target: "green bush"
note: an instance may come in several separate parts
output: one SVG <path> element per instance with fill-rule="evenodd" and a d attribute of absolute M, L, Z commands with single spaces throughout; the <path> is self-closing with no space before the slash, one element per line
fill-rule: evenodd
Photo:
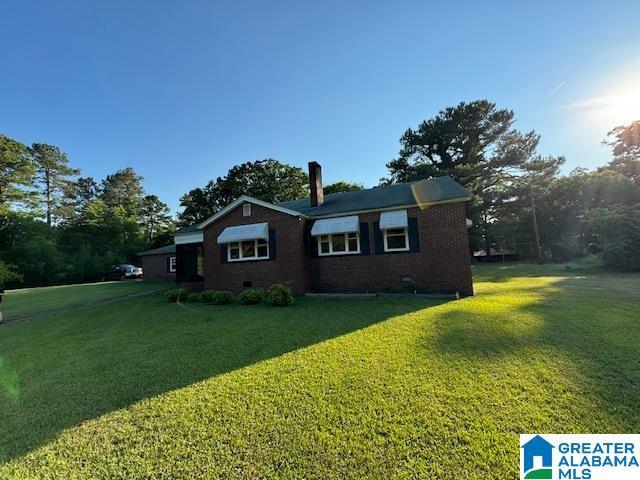
<path fill-rule="evenodd" d="M 599 252 L 600 257 L 606 266 L 620 271 L 640 271 L 640 203 L 629 206 L 617 206 L 593 209 L 587 212 L 584 217 L 589 232 L 593 238 L 593 245 Z"/>
<path fill-rule="evenodd" d="M 201 293 L 189 293 L 187 297 L 187 302 L 194 303 L 200 302 L 202 301 L 202 297 Z"/>
<path fill-rule="evenodd" d="M 293 302 L 293 295 L 290 288 L 280 283 L 272 286 L 269 290 L 267 294 L 269 300 L 272 305 L 277 306 L 290 306 Z"/>
<path fill-rule="evenodd" d="M 233 296 L 231 292 L 227 291 L 214 291 L 212 297 L 211 303 L 218 305 L 222 305 L 229 304 L 233 300 Z"/>
<path fill-rule="evenodd" d="M 216 291 L 210 290 L 209 291 L 205 291 L 201 293 L 201 301 L 205 303 L 213 303 L 213 299 L 215 295 Z"/>
<path fill-rule="evenodd" d="M 166 291 L 165 294 L 166 297 L 169 302 L 186 301 L 188 297 L 188 293 L 185 289 L 181 288 L 175 288 Z"/>
<path fill-rule="evenodd" d="M 243 304 L 248 305 L 257 304 L 262 302 L 264 295 L 260 290 L 250 288 L 243 291 L 240 295 L 240 300 Z"/>

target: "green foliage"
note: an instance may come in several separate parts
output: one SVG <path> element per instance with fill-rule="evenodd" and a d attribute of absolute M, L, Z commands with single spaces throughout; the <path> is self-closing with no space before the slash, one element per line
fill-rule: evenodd
<path fill-rule="evenodd" d="M 640 203 L 628 206 L 623 205 L 594 209 L 588 212 L 585 216 L 587 227 L 594 235 L 594 241 L 598 243 L 601 258 L 606 266 L 623 271 L 640 271 Z"/>
<path fill-rule="evenodd" d="M 225 305 L 231 303 L 233 299 L 233 294 L 229 291 L 214 291 L 211 299 L 211 303 L 215 305 Z"/>
<path fill-rule="evenodd" d="M 272 286 L 267 293 L 267 297 L 271 304 L 275 306 L 288 306 L 292 304 L 294 300 L 293 295 L 290 288 L 283 284 L 279 283 Z"/>
<path fill-rule="evenodd" d="M 273 159 L 266 159 L 234 166 L 228 171 L 226 176 L 211 181 L 203 188 L 196 188 L 181 197 L 181 206 L 185 208 L 179 215 L 181 223 L 187 225 L 206 218 L 224 207 L 243 194 L 272 203 L 277 203 L 302 198 L 308 195 L 308 176 L 301 168 L 288 165 Z"/>
<path fill-rule="evenodd" d="M 203 298 L 201 293 L 194 292 L 188 294 L 187 297 L 186 301 L 190 303 L 196 303 L 200 302 L 204 299 Z"/>
<path fill-rule="evenodd" d="M 359 183 L 355 183 L 344 181 L 339 181 L 334 183 L 323 186 L 323 193 L 326 195 L 336 193 L 357 191 L 362 190 L 365 188 L 363 184 Z"/>
<path fill-rule="evenodd" d="M 170 212 L 169 207 L 155 195 L 147 195 L 142 200 L 139 216 L 139 221 L 142 225 L 144 238 L 148 244 L 152 244 L 157 237 L 173 230 L 173 224 Z"/>
<path fill-rule="evenodd" d="M 14 203 L 20 203 L 27 204 L 33 200 L 33 191 L 28 188 L 34 186 L 36 169 L 33 161 L 26 146 L 4 135 L 0 134 L 0 219 L 8 214 L 11 208 Z"/>
<path fill-rule="evenodd" d="M 258 304 L 262 302 L 264 298 L 264 294 L 259 290 L 251 288 L 245 290 L 240 294 L 239 298 L 242 304 L 249 305 Z"/>
<path fill-rule="evenodd" d="M 0 288 L 10 288 L 19 284 L 22 280 L 22 275 L 18 274 L 15 270 L 15 266 L 5 264 L 3 261 L 0 261 Z"/>
<path fill-rule="evenodd" d="M 173 288 L 165 291 L 165 296 L 169 303 L 174 303 L 179 301 L 183 302 L 187 301 L 189 295 L 188 291 L 182 288 Z"/>
<path fill-rule="evenodd" d="M 64 196 L 69 190 L 72 183 L 71 177 L 79 174 L 80 170 L 72 168 L 69 164 L 69 161 L 65 153 L 61 152 L 58 147 L 45 144 L 34 143 L 29 150 L 36 165 L 37 171 L 37 181 L 41 198 L 45 208 L 45 216 L 47 225 L 51 226 L 54 221 L 68 215 L 64 208 Z"/>

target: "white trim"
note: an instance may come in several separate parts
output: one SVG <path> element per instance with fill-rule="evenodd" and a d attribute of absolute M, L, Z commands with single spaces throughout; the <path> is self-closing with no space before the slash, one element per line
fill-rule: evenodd
<path fill-rule="evenodd" d="M 259 206 L 294 216 L 306 218 L 306 215 L 299 212 L 282 207 L 266 202 L 262 201 L 246 195 L 242 195 L 227 206 L 201 223 L 197 225 L 197 228 L 201 229 L 214 222 L 229 213 L 241 204 L 245 202 L 251 203 Z"/>
<path fill-rule="evenodd" d="M 408 227 L 403 227 L 405 240 L 405 248 L 388 248 L 387 242 L 388 230 L 399 230 L 399 228 L 391 229 L 383 229 L 384 247 L 384 252 L 392 252 L 409 251 L 410 248 L 409 243 Z M 398 233 L 395 237 L 396 236 L 400 236 Z"/>
<path fill-rule="evenodd" d="M 242 243 L 250 240 L 231 242 L 226 244 L 227 252 L 227 262 L 241 262 L 245 261 L 266 260 L 270 258 L 269 240 L 260 239 L 253 239 L 255 256 L 246 258 L 242 256 Z M 267 248 L 267 252 L 266 256 L 258 256 L 258 241 L 261 240 L 265 242 Z M 232 259 L 230 253 L 232 243 L 233 244 L 238 244 L 239 254 L 239 258 L 235 259 Z"/>
<path fill-rule="evenodd" d="M 334 256 L 347 255 L 360 254 L 361 252 L 360 236 L 359 232 L 347 232 L 345 233 L 325 234 L 317 236 L 317 244 L 318 256 Z M 332 237 L 335 236 L 345 236 L 345 251 L 341 251 L 333 252 L 333 246 Z M 348 246 L 349 236 L 354 234 L 356 235 L 357 247 L 357 251 L 349 251 Z M 329 252 L 322 253 L 321 242 L 322 237 L 329 237 Z"/>
<path fill-rule="evenodd" d="M 173 257 L 169 257 L 169 273 L 176 273 L 177 269 L 177 257 L 175 256 L 171 256 Z"/>
<path fill-rule="evenodd" d="M 203 242 L 203 232 L 199 231 L 197 232 L 193 232 L 178 234 L 174 234 L 174 242 L 176 245 L 183 244 L 195 243 L 199 243 Z"/>

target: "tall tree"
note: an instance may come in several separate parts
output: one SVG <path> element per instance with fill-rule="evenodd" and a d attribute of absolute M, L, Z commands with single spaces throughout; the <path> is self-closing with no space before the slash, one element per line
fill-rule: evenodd
<path fill-rule="evenodd" d="M 302 198 L 308 195 L 308 177 L 305 171 L 300 168 L 284 164 L 274 159 L 266 159 L 247 163 L 232 167 L 224 177 L 218 177 L 215 181 L 211 181 L 203 188 L 196 188 L 181 197 L 181 205 L 185 209 L 178 215 L 182 224 L 190 224 L 206 218 L 230 203 L 236 198 L 244 194 L 272 203 L 277 203 Z"/>
<path fill-rule="evenodd" d="M 144 178 L 135 172 L 133 168 L 128 167 L 108 176 L 102 181 L 100 197 L 108 207 L 122 207 L 127 215 L 134 217 L 138 215 L 139 209 L 142 203 L 144 192 L 142 184 Z"/>
<path fill-rule="evenodd" d="M 640 187 L 640 119 L 626 126 L 619 126 L 611 130 L 608 134 L 608 139 L 603 142 L 611 147 L 614 158 L 607 167 L 630 178 Z"/>
<path fill-rule="evenodd" d="M 496 220 L 496 208 L 504 196 L 503 191 L 516 177 L 524 174 L 523 167 L 534 155 L 540 137 L 534 131 L 522 133 L 513 128 L 514 114 L 511 110 L 497 109 L 495 104 L 486 100 L 478 100 L 467 103 L 463 102 L 454 107 L 449 107 L 441 111 L 433 118 L 423 121 L 416 130 L 409 128 L 400 139 L 401 147 L 398 157 L 387 164 L 390 176 L 382 179 L 382 183 L 406 182 L 443 175 L 451 175 L 469 189 L 475 195 L 468 212 L 474 223 L 480 227 L 485 250 L 489 253 L 492 242 L 492 226 Z"/>
<path fill-rule="evenodd" d="M 62 200 L 65 194 L 68 190 L 71 182 L 71 176 L 78 175 L 80 171 L 71 167 L 66 154 L 57 147 L 46 144 L 35 143 L 30 147 L 30 151 L 36 164 L 37 172 L 37 180 L 45 207 L 46 224 L 50 227 L 55 219 L 59 216 L 62 205 Z"/>
<path fill-rule="evenodd" d="M 323 191 L 325 195 L 335 193 L 349 192 L 362 190 L 364 189 L 364 185 L 360 183 L 355 183 L 344 181 L 339 181 L 327 185 L 323 187 Z"/>
<path fill-rule="evenodd" d="M 0 216 L 6 216 L 8 213 L 12 204 L 15 203 L 27 202 L 33 198 L 33 192 L 29 189 L 34 186 L 36 169 L 27 147 L 21 143 L 4 135 L 0 134 Z"/>
<path fill-rule="evenodd" d="M 97 198 L 100 193 L 100 188 L 94 177 L 79 177 L 76 181 L 69 184 L 63 202 L 63 206 L 65 210 L 65 217 L 72 219 L 76 219 L 82 214 L 88 203 Z"/>
<path fill-rule="evenodd" d="M 173 225 L 169 207 L 155 195 L 148 195 L 144 197 L 140 210 L 140 222 L 142 226 L 145 239 L 150 245 L 158 235 L 171 229 Z"/>

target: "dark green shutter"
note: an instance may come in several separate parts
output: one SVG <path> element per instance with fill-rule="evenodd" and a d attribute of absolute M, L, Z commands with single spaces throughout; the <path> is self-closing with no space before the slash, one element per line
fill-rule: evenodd
<path fill-rule="evenodd" d="M 374 222 L 373 225 L 374 249 L 376 255 L 384 253 L 384 243 L 382 231 L 380 229 L 379 222 Z"/>
<path fill-rule="evenodd" d="M 317 238 L 310 234 L 309 234 L 308 238 L 309 248 L 309 254 L 311 258 L 317 258 L 318 256 L 318 243 Z"/>
<path fill-rule="evenodd" d="M 227 263 L 228 259 L 227 258 L 227 253 L 228 249 L 227 248 L 227 244 L 219 244 L 220 252 L 220 261 L 222 264 Z"/>
<path fill-rule="evenodd" d="M 369 234 L 368 223 L 362 222 L 360 225 L 360 249 L 362 255 L 370 255 L 370 247 Z"/>
<path fill-rule="evenodd" d="M 418 219 L 414 217 L 410 217 L 412 218 L 408 218 L 409 240 L 409 247 L 410 251 L 415 252 L 420 252 L 420 242 L 418 224 Z"/>
<path fill-rule="evenodd" d="M 269 259 L 272 260 L 276 260 L 276 233 L 274 229 L 270 229 L 268 233 L 269 235 Z"/>
<path fill-rule="evenodd" d="M 167 273 L 171 273 L 170 270 L 170 261 L 171 257 L 167 257 L 166 260 L 166 271 Z"/>

